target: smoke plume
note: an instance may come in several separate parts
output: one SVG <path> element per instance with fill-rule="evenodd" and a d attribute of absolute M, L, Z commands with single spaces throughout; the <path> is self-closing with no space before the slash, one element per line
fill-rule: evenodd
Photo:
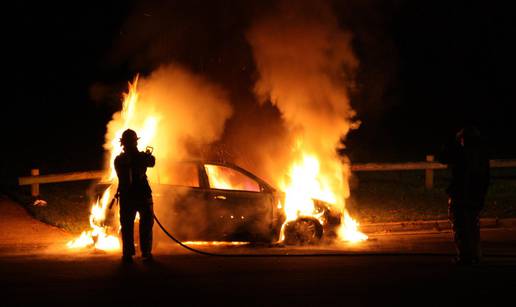
<path fill-rule="evenodd" d="M 202 77 L 194 74 L 179 66 L 170 64 L 159 68 L 147 77 L 140 78 L 137 85 L 138 96 L 134 106 L 134 114 L 124 116 L 118 112 L 109 124 L 105 147 L 110 154 L 113 148 L 111 141 L 117 139 L 116 134 L 121 132 L 125 127 L 134 129 L 138 134 L 145 133 L 155 133 L 148 144 L 154 148 L 154 154 L 158 162 L 157 167 L 166 174 L 167 164 L 186 158 L 190 158 L 200 154 L 196 150 L 217 140 L 222 134 L 225 121 L 232 115 L 232 109 L 225 92 L 221 88 Z M 145 135 L 141 135 L 141 143 L 146 143 Z"/>
<path fill-rule="evenodd" d="M 105 147 L 107 151 L 109 165 L 113 166 L 113 159 L 121 150 L 118 142 L 122 132 L 128 128 L 135 130 L 140 138 L 138 142 L 139 150 L 144 150 L 146 146 L 153 146 L 153 154 L 156 158 L 156 166 L 148 170 L 147 174 L 154 191 L 154 183 L 175 184 L 188 182 L 195 185 L 198 180 L 193 169 L 186 171 L 178 168 L 177 161 L 192 158 L 199 158 L 202 148 L 217 140 L 222 134 L 226 120 L 232 115 L 232 108 L 224 91 L 204 78 L 176 65 L 161 66 L 149 76 L 135 80 L 124 97 L 124 105 L 121 112 L 116 113 L 108 125 Z M 187 190 L 178 189 L 173 192 L 165 190 L 155 191 L 161 196 L 154 199 L 156 211 L 167 227 L 173 225 L 180 235 L 187 237 L 192 230 L 178 220 L 169 206 L 175 201 L 179 202 L 177 206 L 187 212 L 181 217 L 190 216 L 196 218 L 194 225 L 207 225 L 206 209 L 202 199 L 194 199 L 195 205 L 189 206 L 185 198 Z M 110 175 L 114 178 L 114 172 Z"/>
<path fill-rule="evenodd" d="M 186 154 L 185 150 L 180 146 L 185 140 L 200 144 L 208 144 L 218 139 L 224 128 L 224 123 L 232 115 L 232 109 L 224 91 L 219 87 L 198 76 L 194 75 L 179 67 L 170 65 L 159 69 L 141 83 L 141 103 L 153 108 L 161 114 L 160 127 L 159 132 L 165 135 L 163 150 L 167 146 L 172 151 L 163 153 L 168 156 L 174 156 L 181 158 Z"/>
<path fill-rule="evenodd" d="M 355 114 L 350 105 L 348 89 L 352 84 L 353 76 L 359 63 L 351 48 L 352 34 L 339 28 L 338 21 L 327 2 L 323 1 L 281 1 L 274 12 L 256 20 L 247 34 L 247 38 L 251 45 L 259 76 L 254 89 L 256 95 L 262 103 L 270 102 L 278 108 L 289 130 L 293 143 L 286 143 L 287 154 L 295 158 L 304 153 L 316 155 L 321 162 L 321 173 L 330 174 L 330 186 L 345 198 L 349 195 L 347 180 L 342 178 L 342 165 L 336 151 L 340 139 L 358 125 L 353 119 Z"/>

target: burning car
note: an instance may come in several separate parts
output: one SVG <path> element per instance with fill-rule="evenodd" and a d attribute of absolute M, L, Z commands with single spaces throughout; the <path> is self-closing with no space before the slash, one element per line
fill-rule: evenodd
<path fill-rule="evenodd" d="M 287 244 L 311 244 L 336 237 L 337 229 L 341 222 L 341 213 L 333 209 L 331 205 L 320 200 L 313 200 L 315 213 L 311 216 L 300 216 L 295 220 L 287 222 L 283 207 L 285 200 L 285 194 L 250 172 L 234 164 L 209 161 L 185 161 L 174 163 L 172 169 L 166 170 L 167 176 L 160 177 L 158 182 L 152 183 L 155 211 L 162 224 L 178 238 L 183 241 L 229 241 L 274 242 L 282 240 Z M 155 235 L 159 238 L 163 235 L 155 229 Z M 101 185 L 105 190 L 109 184 Z"/>
<path fill-rule="evenodd" d="M 103 250 L 119 250 L 120 246 L 117 211 L 109 204 L 117 189 L 112 185 L 116 178 L 113 161 L 123 150 L 119 142 L 122 132 L 129 128 L 139 132 L 138 147 L 140 151 L 151 145 L 157 149 L 155 156 L 160 165 L 147 171 L 154 194 L 155 213 L 163 225 L 179 239 L 197 241 L 232 241 L 237 240 L 310 244 L 335 237 L 342 241 L 357 242 L 368 239 L 358 228 L 359 223 L 352 218 L 346 208 L 346 199 L 349 195 L 350 168 L 336 155 L 335 146 L 356 123 L 351 122 L 354 112 L 342 102 L 347 100 L 346 92 L 338 88 L 325 99 L 313 99 L 315 93 L 291 95 L 289 86 L 284 96 L 297 106 L 308 106 L 307 110 L 300 113 L 307 116 L 286 116 L 283 104 L 277 106 L 287 120 L 297 119 L 285 124 L 297 127 L 287 139 L 285 150 L 290 161 L 283 161 L 282 170 L 272 176 L 280 191 L 251 173 L 233 164 L 208 161 L 188 161 L 177 163 L 171 162 L 189 152 L 188 144 L 208 145 L 219 140 L 224 132 L 225 121 L 231 117 L 232 108 L 222 89 L 187 71 L 171 66 L 156 71 L 139 84 L 137 75 L 124 94 L 122 110 L 116 113 L 108 124 L 105 137 L 106 165 L 110 166 L 104 174 L 105 184 L 100 184 L 98 193 L 92 202 L 90 218 L 90 229 L 83 231 L 79 237 L 67 243 L 68 248 L 82 248 L 91 246 Z M 326 101 L 334 103 L 321 108 L 318 104 Z M 320 140 L 321 133 L 329 136 Z M 157 237 L 162 233 L 155 227 Z M 316 124 L 318 129 L 312 129 L 311 124 Z M 325 75 L 321 80 L 329 80 Z M 326 112 L 333 109 L 339 112 Z"/>

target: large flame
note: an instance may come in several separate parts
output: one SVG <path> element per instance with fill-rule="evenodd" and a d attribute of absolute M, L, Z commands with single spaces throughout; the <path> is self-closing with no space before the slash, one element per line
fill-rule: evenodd
<path fill-rule="evenodd" d="M 122 147 L 119 141 L 124 131 L 129 128 L 138 131 L 139 140 L 138 141 L 138 149 L 143 150 L 153 142 L 156 133 L 159 117 L 157 114 L 145 115 L 138 113 L 142 109 L 137 110 L 139 95 L 137 91 L 138 80 L 138 76 L 136 76 L 133 82 L 129 84 L 129 88 L 128 93 L 124 93 L 124 98 L 122 111 L 114 116 L 112 121 L 108 124 L 113 127 L 116 132 L 111 136 L 108 135 L 109 141 L 107 149 L 110 153 L 109 165 L 111 169 L 109 180 L 113 180 L 116 179 L 116 173 L 113 166 L 116 156 L 122 152 Z"/>
<path fill-rule="evenodd" d="M 300 216 L 308 216 L 317 218 L 323 222 L 320 212 L 316 212 L 313 199 L 319 199 L 332 205 L 332 211 L 339 211 L 342 215 L 341 228 L 339 235 L 341 240 L 356 241 L 366 237 L 357 231 L 357 224 L 346 211 L 345 200 L 349 196 L 348 171 L 335 151 L 351 129 L 358 127 L 350 98 L 350 91 L 354 88 L 353 81 L 359 62 L 353 51 L 351 32 L 341 28 L 341 22 L 333 12 L 331 1 L 298 1 L 282 0 L 275 7 L 252 23 L 246 36 L 251 46 L 258 74 L 254 89 L 257 98 L 263 103 L 272 103 L 279 111 L 289 134 L 288 144 L 291 140 L 295 141 L 291 152 L 286 152 L 289 169 L 287 179 L 282 181 L 284 171 L 272 175 L 287 194 L 285 206 L 288 222 L 296 219 Z"/>
<path fill-rule="evenodd" d="M 171 163 L 186 156 L 188 150 L 185 145 L 187 141 L 191 144 L 208 144 L 217 140 L 222 133 L 225 121 L 232 115 L 232 109 L 227 99 L 225 91 L 201 76 L 196 75 L 181 67 L 171 64 L 159 68 L 140 82 L 138 76 L 129 84 L 128 91 L 123 96 L 123 106 L 121 111 L 114 114 L 112 120 L 108 123 L 104 147 L 106 154 L 106 175 L 103 181 L 108 182 L 113 186 L 117 185 L 116 173 L 113 166 L 115 157 L 123 151 L 119 141 L 123 131 L 129 128 L 135 130 L 139 136 L 138 149 L 143 152 L 150 144 L 155 149 L 153 153 L 159 163 L 153 168 L 148 169 L 147 175 L 151 184 L 155 183 L 166 182 L 171 174 L 164 173 L 160 174 L 159 169 L 166 170 Z M 91 230 L 85 232 L 77 239 L 69 243 L 69 248 L 76 248 L 90 246 L 100 249 L 118 249 L 120 245 L 118 241 L 119 225 L 114 230 L 109 221 L 118 211 L 116 206 L 110 209 L 108 203 L 113 197 L 115 193 L 114 189 L 108 189 L 98 202 L 93 204 L 90 218 Z M 109 240 L 98 239 L 104 237 Z"/>
<path fill-rule="evenodd" d="M 286 194 L 285 203 L 286 222 L 291 221 L 296 219 L 300 216 L 314 216 L 315 210 L 313 199 L 319 199 L 331 203 L 336 203 L 336 198 L 333 192 L 326 187 L 321 181 L 319 161 L 316 156 L 308 154 L 303 154 L 301 159 L 292 164 L 289 175 L 290 181 L 284 185 L 283 190 Z"/>
<path fill-rule="evenodd" d="M 129 90 L 124 95 L 123 107 L 120 113 L 116 113 L 109 125 L 115 128 L 115 132 L 110 138 L 107 143 L 107 147 L 110 167 L 106 180 L 112 182 L 112 186 L 116 186 L 116 172 L 114 169 L 114 158 L 122 152 L 122 147 L 119 141 L 123 131 L 129 128 L 136 129 L 139 133 L 138 148 L 142 150 L 152 143 L 157 129 L 159 116 L 146 116 L 142 119 L 136 111 L 139 97 L 137 90 L 138 80 L 138 76 L 136 76 L 133 82 L 129 84 Z M 90 223 L 91 229 L 83 232 L 79 237 L 67 243 L 68 247 L 73 249 L 77 248 L 92 247 L 101 250 L 120 250 L 120 244 L 118 235 L 119 231 L 117 220 L 118 215 L 117 208 L 110 205 L 110 201 L 114 196 L 115 192 L 109 187 L 103 194 L 101 198 L 92 205 L 90 217 Z M 108 216 L 115 217 L 114 219 L 108 220 Z"/>
<path fill-rule="evenodd" d="M 93 246 L 97 249 L 102 250 L 117 250 L 121 247 L 117 236 L 107 234 L 113 232 L 110 225 L 105 225 L 109 205 L 109 201 L 111 194 L 111 188 L 108 188 L 103 195 L 101 199 L 96 201 L 96 203 L 92 206 L 89 220 L 91 228 L 91 230 L 83 231 L 79 237 L 67 243 L 68 248 L 81 248 Z"/>
<path fill-rule="evenodd" d="M 342 213 L 342 218 L 341 225 L 338 231 L 339 238 L 344 241 L 355 242 L 366 240 L 369 237 L 358 230 L 359 223 L 352 218 L 345 207 L 345 199 L 343 191 L 342 178 L 348 176 L 343 176 L 347 170 L 343 168 L 340 162 L 333 163 L 335 168 L 333 172 L 325 173 L 320 166 L 321 162 L 317 154 L 301 151 L 300 158 L 291 165 L 287 181 L 283 181 L 282 188 L 286 195 L 285 198 L 284 210 L 286 217 L 284 225 L 289 222 L 295 220 L 300 217 L 313 217 L 319 220 L 323 225 L 322 212 L 317 211 L 314 204 L 314 199 L 318 199 L 330 204 L 336 209 Z M 284 240 L 284 228 L 283 226 L 280 239 Z"/>

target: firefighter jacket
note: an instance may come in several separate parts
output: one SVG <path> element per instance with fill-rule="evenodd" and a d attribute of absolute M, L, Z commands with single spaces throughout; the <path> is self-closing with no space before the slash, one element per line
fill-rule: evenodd
<path fill-rule="evenodd" d="M 448 144 L 441 153 L 438 159 L 441 163 L 448 165 L 451 171 L 452 178 L 450 184 L 447 189 L 447 194 L 455 201 L 466 206 L 475 207 L 479 209 L 483 206 L 484 200 L 488 189 L 490 174 L 488 153 L 484 146 L 479 142 L 471 142 L 463 147 L 455 141 Z"/>
<path fill-rule="evenodd" d="M 146 172 L 147 167 L 153 167 L 155 164 L 155 158 L 151 153 L 141 152 L 136 149 L 125 151 L 116 157 L 114 163 L 115 168 L 119 181 L 119 185 L 118 189 L 121 199 L 125 199 L 142 200 L 150 198 L 152 193 L 147 179 Z"/>

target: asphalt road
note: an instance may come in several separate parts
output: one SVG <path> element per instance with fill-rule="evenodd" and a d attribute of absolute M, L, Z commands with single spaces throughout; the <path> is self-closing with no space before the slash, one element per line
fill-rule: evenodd
<path fill-rule="evenodd" d="M 138 257 L 133 265 L 121 265 L 119 252 L 107 253 L 89 249 L 76 251 L 68 250 L 64 244 L 73 237 L 64 231 L 32 219 L 20 206 L 5 198 L 0 198 L 0 306 L 30 305 L 65 306 L 197 306 L 227 305 L 250 306 L 398 306 L 402 305 L 419 306 L 514 306 L 516 297 L 516 229 L 482 229 L 482 239 L 485 261 L 478 267 L 457 267 L 450 262 L 454 251 L 450 232 L 402 233 L 372 235 L 368 241 L 357 244 L 339 244 L 305 247 L 259 246 L 195 246 L 205 251 L 233 255 L 229 257 L 212 257 L 195 254 L 167 241 L 161 241 L 155 251 L 155 263 L 143 264 Z"/>
<path fill-rule="evenodd" d="M 450 262 L 453 251 L 450 233 L 418 233 L 374 236 L 366 243 L 355 245 L 338 245 L 303 248 L 256 246 L 226 247 L 197 246 L 204 250 L 221 253 L 251 255 L 266 254 L 266 257 L 212 257 L 197 255 L 170 244 L 161 244 L 155 252 L 155 263 L 143 264 L 137 257 L 132 265 L 121 265 L 118 253 L 106 253 L 92 250 L 68 251 L 58 244 L 42 246 L 8 248 L 4 246 L 0 250 L 0 284 L 3 306 L 20 305 L 79 305 L 98 306 L 113 305 L 184 306 L 201 305 L 278 306 L 291 305 L 314 306 L 324 305 L 341 306 L 397 306 L 401 305 L 422 306 L 456 306 L 464 304 L 490 306 L 514 306 L 516 283 L 516 230 L 496 229 L 482 232 L 485 262 L 478 267 L 457 267 Z M 314 253 L 320 256 L 308 256 Z"/>

